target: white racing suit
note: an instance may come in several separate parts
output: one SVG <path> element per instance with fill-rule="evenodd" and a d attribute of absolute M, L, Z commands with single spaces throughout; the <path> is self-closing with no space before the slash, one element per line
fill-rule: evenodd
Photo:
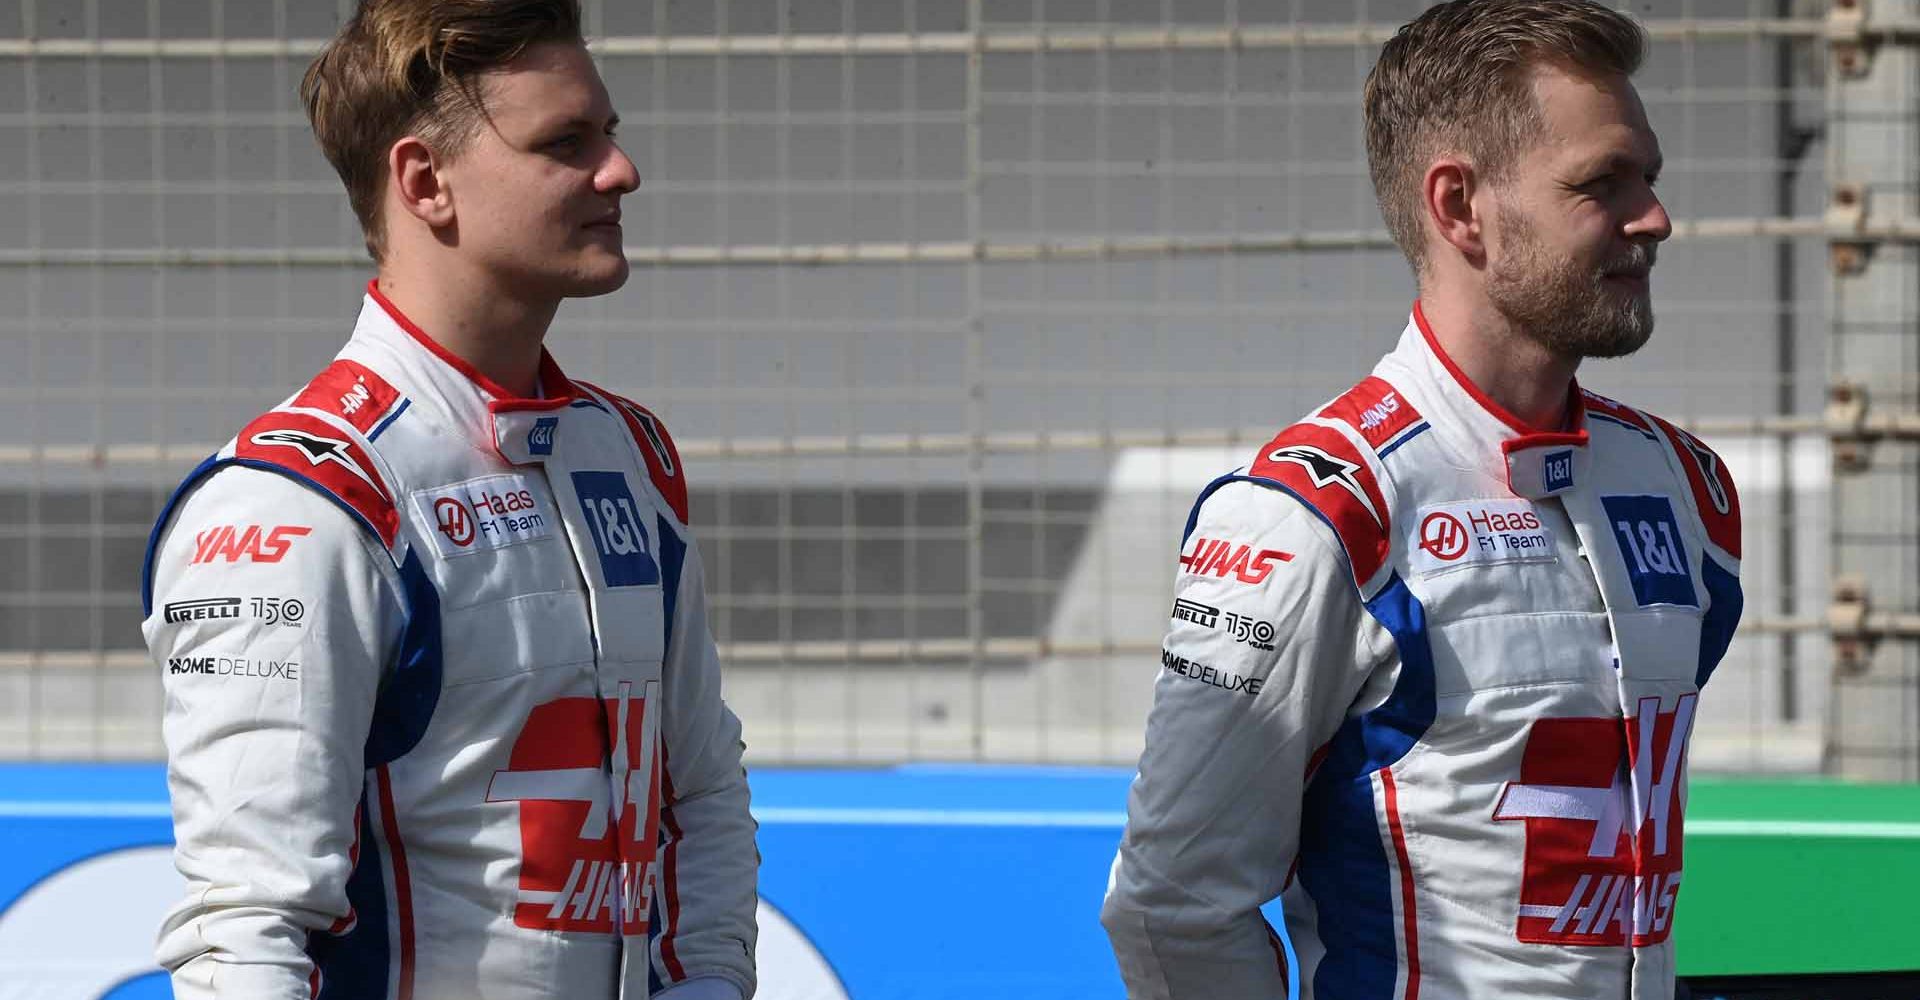
<path fill-rule="evenodd" d="M 1400 343 L 1364 382 L 1274 438 L 1250 463 L 1204 490 L 1187 524 L 1162 670 L 1103 914 L 1131 998 L 1276 1000 L 1287 995 L 1286 956 L 1258 908 L 1280 895 L 1303 995 L 1321 1000 L 1488 1000 L 1492 998 L 1671 998 L 1675 987 L 1671 931 L 1681 886 L 1687 748 L 1700 689 L 1727 648 L 1740 613 L 1738 500 L 1730 477 L 1709 449 L 1670 423 L 1577 389 L 1570 433 L 1534 433 L 1480 394 L 1438 349 L 1417 307 Z"/>
<path fill-rule="evenodd" d="M 567 378 L 544 357 L 541 400 L 516 399 L 438 347 L 371 288 L 350 343 L 304 390 L 252 423 L 185 481 L 156 524 L 144 582 L 146 640 L 166 686 L 164 727 L 179 867 L 191 891 L 166 919 L 157 951 L 179 998 L 536 998 L 746 997 L 754 991 L 756 851 L 738 722 L 722 702 L 720 668 L 705 616 L 702 566 L 688 528 L 684 472 L 665 431 L 646 409 Z"/>

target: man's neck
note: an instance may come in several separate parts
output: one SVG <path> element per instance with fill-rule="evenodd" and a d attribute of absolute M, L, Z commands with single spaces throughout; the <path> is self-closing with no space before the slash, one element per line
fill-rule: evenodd
<path fill-rule="evenodd" d="M 488 288 L 488 283 L 455 273 L 431 272 L 389 263 L 382 265 L 377 283 L 382 294 L 426 335 L 509 393 L 524 398 L 539 395 L 538 377 L 543 341 L 559 304 L 515 299 Z"/>
<path fill-rule="evenodd" d="M 1579 359 L 1562 357 L 1512 325 L 1509 320 L 1482 298 L 1424 288 L 1420 305 L 1434 339 L 1453 362 L 1482 393 L 1530 428 L 1545 431 L 1562 430 L 1569 418 L 1568 399 Z"/>

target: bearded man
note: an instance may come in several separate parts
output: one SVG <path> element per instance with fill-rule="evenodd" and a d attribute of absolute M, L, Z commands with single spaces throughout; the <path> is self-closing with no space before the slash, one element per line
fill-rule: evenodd
<path fill-rule="evenodd" d="M 1685 758 L 1700 689 L 1726 650 L 1741 610 L 1739 501 L 1725 467 L 1699 440 L 1655 416 L 1580 389 L 1574 375 L 1583 359 L 1629 355 L 1651 335 L 1650 270 L 1672 224 L 1654 189 L 1662 154 L 1630 78 L 1641 62 L 1645 35 L 1628 17 L 1586 0 L 1459 0 L 1432 7 L 1387 42 L 1364 90 L 1368 158 L 1380 208 L 1418 278 L 1419 298 L 1398 344 L 1361 383 L 1274 437 L 1243 466 L 1206 486 L 1188 519 L 1156 699 L 1102 916 L 1132 998 L 1274 998 L 1289 995 L 1335 1000 L 1674 996 L 1672 929 L 1681 885 Z M 1259 913 L 1276 895 L 1282 899 L 1289 947 Z"/>

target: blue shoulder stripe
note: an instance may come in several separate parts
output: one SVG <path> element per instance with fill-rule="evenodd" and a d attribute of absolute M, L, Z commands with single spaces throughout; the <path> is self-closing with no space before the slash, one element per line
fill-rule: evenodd
<path fill-rule="evenodd" d="M 1738 577 L 1724 568 L 1710 555 L 1702 555 L 1702 577 L 1710 602 L 1703 620 L 1695 687 L 1703 688 L 1730 645 L 1743 610 L 1744 596 Z"/>
<path fill-rule="evenodd" d="M 371 769 L 400 758 L 414 748 L 423 737 L 436 709 L 443 682 L 444 664 L 440 607 L 437 589 L 422 564 L 417 549 L 410 548 L 399 569 L 405 604 L 405 620 L 395 653 L 378 695 L 365 747 L 365 768 Z"/>
<path fill-rule="evenodd" d="M 153 572 L 158 547 L 161 538 L 174 512 L 192 486 L 220 464 L 217 453 L 200 462 L 172 492 L 160 511 L 150 532 L 144 555 L 141 579 L 141 593 L 143 620 L 151 616 Z"/>
<path fill-rule="evenodd" d="M 659 559 L 661 575 L 665 632 L 663 649 L 668 657 L 672 656 L 676 632 L 674 628 L 678 594 L 688 547 L 685 541 L 664 516 L 656 514 L 656 528 L 659 538 Z"/>

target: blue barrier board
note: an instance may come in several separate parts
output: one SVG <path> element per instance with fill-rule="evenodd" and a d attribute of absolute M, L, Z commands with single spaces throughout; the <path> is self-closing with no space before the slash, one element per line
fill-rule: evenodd
<path fill-rule="evenodd" d="M 874 770 L 759 770 L 752 775 L 755 812 L 760 822 L 763 1000 L 953 1000 L 1120 996 L 1121 986 L 1096 916 L 1122 822 L 1128 773 L 1110 769 L 908 766 Z M 151 960 L 154 929 L 182 888 L 170 862 L 171 826 L 162 767 L 147 765 L 0 765 L 0 940 L 0 979 L 31 982 L 77 1000 L 161 1000 L 170 994 Z"/>

